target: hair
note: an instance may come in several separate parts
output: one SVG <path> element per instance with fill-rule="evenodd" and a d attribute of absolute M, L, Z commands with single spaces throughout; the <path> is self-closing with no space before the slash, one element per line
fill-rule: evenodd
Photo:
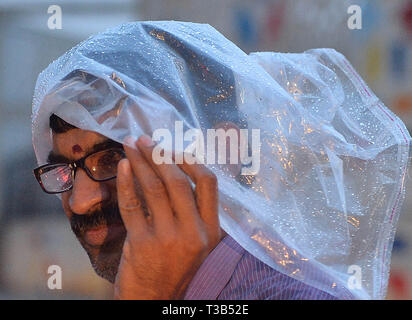
<path fill-rule="evenodd" d="M 68 131 L 76 128 L 76 127 L 68 123 L 56 115 L 54 114 L 52 114 L 49 119 L 49 125 L 53 132 L 56 133 L 64 133 Z"/>
<path fill-rule="evenodd" d="M 102 82 L 105 83 L 105 81 L 80 69 L 76 69 L 63 78 L 61 81 L 65 81 L 70 80 L 75 81 L 79 81 L 88 86 L 92 89 L 97 90 L 102 90 Z M 52 114 L 49 119 L 49 126 L 54 133 L 64 133 L 70 130 L 78 128 L 68 123 L 56 115 Z M 90 94 L 89 90 L 81 93 L 76 97 L 77 99 L 76 101 L 81 104 L 85 107 L 93 107 L 100 102 L 98 98 Z"/>

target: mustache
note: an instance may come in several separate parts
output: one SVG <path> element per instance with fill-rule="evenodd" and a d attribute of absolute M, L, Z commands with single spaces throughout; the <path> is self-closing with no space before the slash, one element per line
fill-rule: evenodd
<path fill-rule="evenodd" d="M 118 205 L 117 203 L 111 203 L 102 207 L 98 210 L 88 214 L 77 214 L 73 212 L 70 222 L 72 231 L 74 232 L 77 237 L 81 237 L 85 232 L 93 228 L 103 225 L 119 224 L 119 223 L 123 224 Z"/>

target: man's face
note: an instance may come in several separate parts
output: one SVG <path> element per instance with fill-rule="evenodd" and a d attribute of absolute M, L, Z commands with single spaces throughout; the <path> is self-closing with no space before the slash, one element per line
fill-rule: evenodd
<path fill-rule="evenodd" d="M 62 193 L 62 202 L 65 213 L 69 219 L 73 231 L 88 255 L 93 267 L 97 274 L 113 283 L 116 275 L 122 252 L 126 231 L 120 216 L 117 203 L 116 179 L 103 182 L 93 181 L 82 169 L 78 169 L 73 183 L 73 188 L 69 191 Z M 101 135 L 93 132 L 79 129 L 73 129 L 63 133 L 53 134 L 53 149 L 50 158 L 59 162 L 63 161 L 70 162 L 81 158 L 101 149 L 107 149 L 112 141 Z"/>

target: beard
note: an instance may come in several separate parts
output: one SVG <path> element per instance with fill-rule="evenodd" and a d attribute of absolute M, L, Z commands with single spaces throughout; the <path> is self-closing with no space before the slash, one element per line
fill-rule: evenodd
<path fill-rule="evenodd" d="M 117 273 L 119 264 L 121 259 L 124 241 L 126 237 L 126 231 L 119 210 L 117 203 L 109 203 L 100 208 L 101 209 L 89 214 L 77 214 L 73 213 L 70 220 L 71 228 L 82 246 L 88 255 L 93 268 L 98 275 L 112 283 L 114 283 Z M 85 241 L 85 235 L 88 230 L 101 226 L 110 226 L 113 225 L 122 225 L 122 231 L 117 237 L 110 237 L 110 241 L 105 241 L 101 246 L 92 246 Z M 111 232 L 109 227 L 109 234 Z"/>

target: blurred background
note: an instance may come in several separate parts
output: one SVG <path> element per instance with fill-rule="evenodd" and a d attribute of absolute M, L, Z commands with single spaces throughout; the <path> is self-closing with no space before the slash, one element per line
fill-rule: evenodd
<path fill-rule="evenodd" d="M 412 130 L 412 0 L 347 0 L 333 1 L 325 0 L 88 0 L 0 0 L 0 292 L 0 299 L 44 299 L 111 299 L 112 287 L 93 273 L 87 256 L 72 233 L 57 197 L 44 194 L 33 177 L 32 170 L 36 165 L 31 143 L 31 101 L 37 75 L 52 61 L 76 44 L 90 35 L 123 22 L 141 20 L 176 20 L 209 23 L 246 52 L 262 51 L 299 52 L 318 47 L 335 48 L 347 57 L 381 100 L 404 120 L 408 128 Z M 407 183 L 407 193 L 394 245 L 388 299 L 412 299 L 412 192 L 409 179 Z M 62 269 L 62 290 L 51 290 L 47 288 L 48 265 L 59 265 Z M 353 15 L 347 12 L 350 5 L 358 5 L 362 11 L 361 29 L 348 28 L 348 20 Z M 49 20 L 55 12 L 53 5 L 60 6 L 62 21 L 61 28 L 52 28 Z"/>

